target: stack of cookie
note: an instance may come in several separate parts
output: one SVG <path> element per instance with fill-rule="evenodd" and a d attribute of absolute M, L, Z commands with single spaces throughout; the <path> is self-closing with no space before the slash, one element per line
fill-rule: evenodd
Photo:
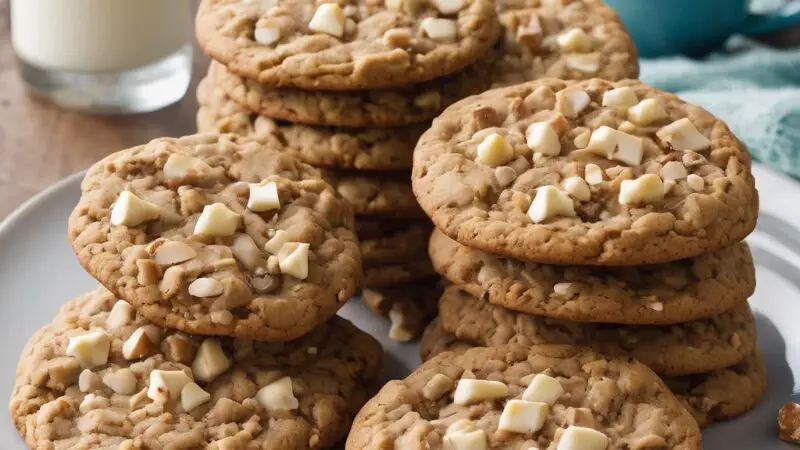
<path fill-rule="evenodd" d="M 608 354 L 635 357 L 662 376 L 702 425 L 746 412 L 760 399 L 765 387 L 764 365 L 756 349 L 755 322 L 747 300 L 756 287 L 753 260 L 743 239 L 755 228 L 758 200 L 747 151 L 726 125 L 701 108 L 637 81 L 612 82 L 598 79 L 576 82 L 548 79 L 485 92 L 450 106 L 421 138 L 414 154 L 413 187 L 419 201 L 437 227 L 430 241 L 430 256 L 437 271 L 456 286 L 448 288 L 440 300 L 439 317 L 423 339 L 423 357 L 463 346 L 554 343 L 586 346 Z M 487 114 L 497 118 L 490 125 L 480 119 Z"/>
<path fill-rule="evenodd" d="M 208 448 L 231 449 L 258 448 L 329 449 L 346 435 L 352 418 L 365 401 L 379 373 L 383 351 L 375 339 L 334 314 L 355 293 L 362 269 L 351 207 L 322 179 L 319 171 L 274 148 L 238 137 L 207 134 L 174 139 L 166 138 L 112 154 L 90 168 L 82 184 L 82 196 L 70 218 L 68 237 L 81 265 L 103 286 L 66 304 L 53 321 L 31 337 L 20 360 L 9 410 L 18 429 L 31 448 Z"/>

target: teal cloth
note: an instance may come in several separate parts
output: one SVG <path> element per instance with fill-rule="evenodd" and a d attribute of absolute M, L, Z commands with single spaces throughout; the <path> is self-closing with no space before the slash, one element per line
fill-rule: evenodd
<path fill-rule="evenodd" d="M 796 177 L 800 177 L 800 49 L 777 50 L 740 38 L 731 39 L 725 50 L 700 60 L 677 57 L 641 61 L 641 79 L 662 89 L 676 93 L 687 101 L 700 105 L 727 122 L 741 140 L 745 142 L 755 159 Z"/>

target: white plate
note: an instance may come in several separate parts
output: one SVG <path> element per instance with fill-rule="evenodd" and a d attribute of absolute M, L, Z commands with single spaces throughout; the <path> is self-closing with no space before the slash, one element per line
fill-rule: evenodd
<path fill-rule="evenodd" d="M 767 395 L 755 410 L 739 419 L 713 426 L 704 433 L 704 448 L 734 450 L 795 448 L 776 439 L 775 413 L 782 403 L 794 397 L 798 387 L 794 374 L 800 374 L 800 232 L 800 184 L 771 170 L 759 166 L 754 168 L 761 195 L 761 215 L 757 232 L 749 238 L 757 263 L 758 289 L 751 301 L 758 318 L 759 345 L 768 360 L 769 380 Z M 0 224 L 0 345 L 5 349 L 0 356 L 0 390 L 6 405 L 13 386 L 17 359 L 27 339 L 36 329 L 49 322 L 63 302 L 96 286 L 94 280 L 81 269 L 65 239 L 67 218 L 78 199 L 81 174 L 76 174 L 58 183 L 30 200 Z M 384 346 L 387 379 L 403 377 L 418 364 L 417 345 L 399 344 L 387 340 L 388 325 L 384 320 L 371 316 L 357 299 L 346 306 L 340 313 L 378 338 Z M 0 414 L 0 449 L 9 450 L 25 448 L 11 421 L 6 408 Z"/>

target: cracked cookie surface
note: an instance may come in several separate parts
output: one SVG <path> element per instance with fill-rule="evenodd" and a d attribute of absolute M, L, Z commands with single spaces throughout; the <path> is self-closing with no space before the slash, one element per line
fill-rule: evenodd
<path fill-rule="evenodd" d="M 82 183 L 82 195 L 69 220 L 69 239 L 83 267 L 110 290 L 131 303 L 140 313 L 157 324 L 197 334 L 230 335 L 276 341 L 295 339 L 330 318 L 356 291 L 362 272 L 351 207 L 320 177 L 319 171 L 264 145 L 232 135 L 207 135 L 157 139 L 147 144 L 114 153 L 91 167 Z M 141 221 L 113 223 L 112 215 L 118 205 L 121 213 L 135 214 L 138 208 L 155 209 L 156 214 Z M 260 183 L 259 193 L 274 187 L 275 205 L 249 205 L 257 200 L 252 187 Z"/>
<path fill-rule="evenodd" d="M 534 262 L 556 264 L 627 265 L 659 263 L 697 256 L 739 242 L 754 229 L 759 205 L 748 153 L 726 124 L 699 107 L 685 103 L 675 96 L 633 80 L 612 82 L 596 79 L 574 82 L 546 79 L 494 90 L 462 100 L 448 108 L 418 142 L 414 155 L 413 187 L 420 204 L 439 229 L 462 244 L 502 256 Z"/>
<path fill-rule="evenodd" d="M 17 429 L 30 447 L 59 449 L 76 448 L 126 449 L 143 448 L 239 448 L 252 447 L 288 450 L 332 448 L 346 434 L 352 418 L 368 397 L 368 390 L 378 378 L 382 351 L 377 341 L 342 318 L 335 317 L 299 340 L 286 343 L 272 343 L 230 338 L 206 338 L 157 327 L 104 288 L 83 295 L 64 305 L 53 321 L 31 336 L 21 356 L 9 409 Z M 93 334 L 105 337 L 103 360 L 89 367 L 69 350 L 78 339 Z M 126 342 L 140 337 L 132 355 Z M 183 387 L 171 384 L 177 379 Z M 167 386 L 155 384 L 167 380 Z"/>

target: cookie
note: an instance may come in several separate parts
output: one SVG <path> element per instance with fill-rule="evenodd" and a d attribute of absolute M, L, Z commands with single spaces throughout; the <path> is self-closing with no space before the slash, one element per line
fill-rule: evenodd
<path fill-rule="evenodd" d="M 230 100 L 220 88 L 214 85 L 214 78 L 206 77 L 198 83 L 197 96 L 200 107 L 197 114 L 197 127 L 199 132 L 232 133 L 252 138 L 268 145 L 277 147 L 306 163 L 319 167 L 382 171 L 409 170 L 412 165 L 412 153 L 417 140 L 430 124 L 419 124 L 395 128 L 371 128 L 349 129 L 300 125 L 278 121 L 252 113 Z"/>
<path fill-rule="evenodd" d="M 394 87 L 427 81 L 456 72 L 479 60 L 497 39 L 500 27 L 492 0 L 478 0 L 399 2 L 358 2 L 350 0 L 329 7 L 311 0 L 278 0 L 266 2 L 250 2 L 243 0 L 204 0 L 199 7 L 196 22 L 197 41 L 207 54 L 226 65 L 230 71 L 272 87 L 318 90 L 356 90 Z"/>
<path fill-rule="evenodd" d="M 431 236 L 429 252 L 432 261 L 438 272 L 473 295 L 486 298 L 493 304 L 524 313 L 581 322 L 597 322 L 639 324 L 667 324 L 684 322 L 716 315 L 742 304 L 755 290 L 755 268 L 748 246 L 744 242 L 694 258 L 667 263 L 626 267 L 563 266 L 528 263 L 499 257 L 460 245 L 437 230 Z"/>
<path fill-rule="evenodd" d="M 635 325 L 586 324 L 521 314 L 493 305 L 486 301 L 470 295 L 456 287 L 448 287 L 439 301 L 439 319 L 443 330 L 454 335 L 458 339 L 480 346 L 498 346 L 510 343 L 525 345 L 544 344 L 566 344 L 589 347 L 600 353 L 635 358 L 660 375 L 674 376 L 708 372 L 738 364 L 753 353 L 756 341 L 755 320 L 749 306 L 746 302 L 731 310 L 714 317 L 669 326 Z"/>
<path fill-rule="evenodd" d="M 232 100 L 258 114 L 268 117 L 300 124 L 323 126 L 356 127 L 392 127 L 408 125 L 433 119 L 446 107 L 458 100 L 483 91 L 489 88 L 488 65 L 477 63 L 456 74 L 428 82 L 390 89 L 347 91 L 313 91 L 297 89 L 274 89 L 252 80 L 233 74 L 220 64 L 213 62 L 209 71 L 214 74 L 218 84 Z"/>
<path fill-rule="evenodd" d="M 372 266 L 365 266 L 363 269 L 364 273 L 362 285 L 363 288 L 373 289 L 382 288 L 400 285 L 435 275 L 435 272 L 429 260 L 425 258 L 418 260 L 395 264 L 391 264 Z"/>
<path fill-rule="evenodd" d="M 205 338 L 158 327 L 134 312 L 131 306 L 102 288 L 66 303 L 52 322 L 33 334 L 21 356 L 9 409 L 19 433 L 32 448 L 96 448 L 113 449 L 154 448 L 233 448 L 318 449 L 331 448 L 349 430 L 350 420 L 368 397 L 368 391 L 379 375 L 382 349 L 372 337 L 337 316 L 297 341 L 285 343 L 273 343 L 227 338 Z"/>
<path fill-rule="evenodd" d="M 362 273 L 358 243 L 354 232 L 352 210 L 321 177 L 318 171 L 281 152 L 232 135 L 196 135 L 176 139 L 164 138 L 110 155 L 90 168 L 82 184 L 82 195 L 69 220 L 69 239 L 82 266 L 112 292 L 131 303 L 140 313 L 158 325 L 196 334 L 225 335 L 281 342 L 299 337 L 332 316 L 355 293 Z"/>
<path fill-rule="evenodd" d="M 365 266 L 370 266 L 405 262 L 418 260 L 427 258 L 427 242 L 432 230 L 430 222 L 424 220 L 412 221 L 386 220 L 371 220 L 367 218 L 359 218 L 356 225 L 356 233 L 360 240 L 360 244 L 362 261 Z M 369 228 L 379 228 L 383 224 L 385 228 L 380 229 L 377 235 L 369 233 Z M 360 233 L 362 221 L 369 223 L 362 228 L 367 229 L 366 237 Z"/>
<path fill-rule="evenodd" d="M 495 348 L 474 348 L 462 353 L 444 353 L 429 360 L 405 379 L 389 381 L 359 412 L 347 440 L 347 450 L 398 448 L 504 448 L 621 449 L 642 448 L 701 449 L 701 435 L 696 422 L 658 377 L 641 363 L 623 359 L 611 359 L 579 347 L 548 345 L 530 347 L 511 345 Z M 470 442 L 472 446 L 453 447 L 454 443 Z"/>
<path fill-rule="evenodd" d="M 388 318 L 392 324 L 389 333 L 390 339 L 400 342 L 407 342 L 418 338 L 432 318 L 436 315 L 438 299 L 442 292 L 442 286 L 439 277 L 433 277 L 402 285 L 376 289 L 363 289 L 362 294 L 363 301 L 374 313 Z"/>
<path fill-rule="evenodd" d="M 704 427 L 716 422 L 736 417 L 755 407 L 762 397 L 766 388 L 766 371 L 763 357 L 756 351 L 739 364 L 707 373 L 681 376 L 663 377 L 664 382 L 693 416 L 699 425 Z M 437 318 L 428 325 L 421 338 L 420 355 L 423 362 L 443 352 L 464 352 L 474 346 L 466 342 L 459 340 L 453 335 L 444 331 Z"/>
<path fill-rule="evenodd" d="M 356 216 L 373 216 L 412 219 L 425 218 L 424 213 L 417 202 L 410 185 L 408 172 L 392 172 L 374 173 L 351 171 L 341 171 L 327 170 L 325 174 L 325 180 L 329 182 L 340 195 L 351 204 Z"/>
<path fill-rule="evenodd" d="M 739 242 L 754 229 L 759 202 L 750 170 L 751 158 L 727 125 L 699 107 L 682 102 L 678 97 L 632 80 L 615 83 L 597 79 L 575 82 L 546 79 L 486 92 L 458 102 L 447 109 L 419 141 L 414 154 L 413 189 L 423 209 L 445 234 L 465 245 L 510 258 L 550 264 L 628 265 L 658 263 L 698 256 Z"/>
<path fill-rule="evenodd" d="M 490 74 L 494 87 L 508 86 L 543 78 L 558 78 L 568 80 L 578 80 L 596 77 L 614 81 L 639 77 L 639 66 L 635 45 L 617 14 L 601 0 L 572 0 L 560 1 L 538 0 L 506 0 L 498 3 L 500 21 L 503 26 L 503 36 L 496 46 L 496 57 L 492 60 Z"/>

